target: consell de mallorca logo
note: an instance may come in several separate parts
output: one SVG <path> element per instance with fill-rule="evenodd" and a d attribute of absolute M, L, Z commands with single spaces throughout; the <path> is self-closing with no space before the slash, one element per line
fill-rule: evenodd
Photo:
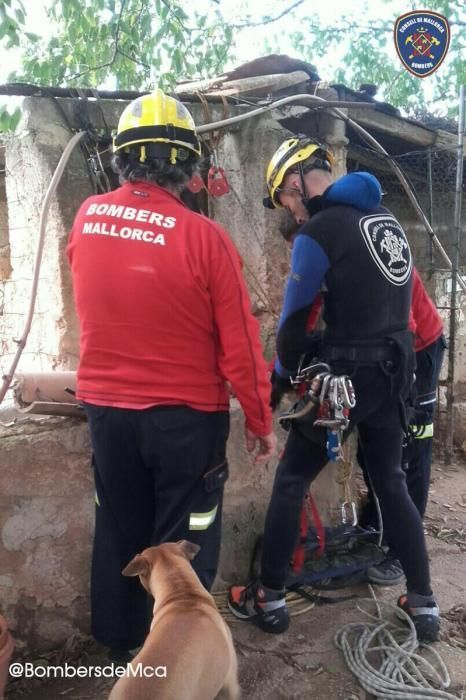
<path fill-rule="evenodd" d="M 450 30 L 448 21 L 443 15 L 427 10 L 417 10 L 402 15 L 396 20 L 394 30 L 394 40 L 399 58 L 407 70 L 416 76 L 421 78 L 430 75 L 439 68 L 447 53 L 450 41 Z"/>

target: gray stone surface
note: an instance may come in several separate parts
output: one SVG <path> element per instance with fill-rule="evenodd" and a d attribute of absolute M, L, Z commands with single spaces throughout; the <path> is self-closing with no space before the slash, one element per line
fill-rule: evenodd
<path fill-rule="evenodd" d="M 358 608 L 362 598 L 370 597 L 368 588 L 362 584 L 339 593 L 356 594 L 357 598 L 335 605 L 315 607 L 305 613 L 293 617 L 289 631 L 282 635 L 266 635 L 252 625 L 229 620 L 238 654 L 241 684 L 244 700 L 356 700 L 373 700 L 358 684 L 347 668 L 340 652 L 334 647 L 333 638 L 338 628 L 350 622 L 360 622 L 366 619 Z M 442 641 L 434 645 L 446 664 L 451 677 L 451 692 L 460 697 L 464 690 L 466 655 L 466 557 L 457 544 L 428 535 L 428 543 L 432 566 L 433 587 L 438 597 L 442 614 Z M 466 509 L 465 465 L 459 465 L 454 469 L 447 470 L 440 466 L 434 469 L 432 495 L 428 510 L 427 529 L 431 530 L 434 522 L 466 528 Z M 60 700 L 64 696 L 73 700 L 106 700 L 114 681 L 93 678 L 85 679 L 16 682 L 11 684 L 5 700 L 41 700 L 45 697 L 49 700 Z M 53 657 L 33 655 L 32 659 L 38 664 L 67 660 L 71 663 L 104 666 L 108 663 L 101 649 L 97 649 L 90 641 L 81 640 L 81 651 L 73 650 L 73 643 Z M 378 600 L 393 604 L 404 589 L 402 585 L 394 588 L 373 587 Z M 224 611 L 224 596 L 218 594 L 216 601 Z"/>
<path fill-rule="evenodd" d="M 51 419 L 42 423 L 30 422 L 2 432 L 2 469 L 0 473 L 0 601 L 18 635 L 36 650 L 60 645 L 72 631 L 88 630 L 88 575 L 93 522 L 93 487 L 89 464 L 89 446 L 85 424 Z M 0 225 L 0 369 L 5 372 L 16 349 L 15 339 L 21 334 L 29 298 L 40 211 L 46 189 L 71 133 L 51 100 L 28 98 L 24 103 L 23 118 L 17 135 L 6 145 L 6 189 L 0 187 L 0 203 L 8 196 L 8 237 L 6 231 L 5 210 Z M 279 234 L 280 215 L 262 208 L 264 170 L 272 152 L 288 133 L 270 114 L 232 129 L 219 143 L 220 164 L 224 166 L 232 189 L 230 194 L 210 202 L 211 214 L 227 228 L 243 258 L 255 313 L 260 322 L 267 357 L 273 353 L 273 335 L 280 309 L 289 253 Z M 22 370 L 74 369 L 78 356 L 78 332 L 73 303 L 70 277 L 64 251 L 71 222 L 79 204 L 91 191 L 82 152 L 74 150 L 50 212 L 35 318 L 21 365 Z M 218 586 L 246 575 L 253 540 L 261 532 L 276 462 L 267 467 L 253 467 L 243 446 L 243 417 L 238 407 L 233 407 L 229 457 L 232 473 L 225 497 L 224 541 Z M 466 332 L 464 306 L 458 315 L 456 438 L 459 445 L 465 441 L 466 369 L 464 360 Z M 345 132 L 343 122 L 319 117 L 316 122 L 316 135 L 332 144 L 337 156 L 336 173 L 345 172 Z M 315 488 L 323 518 L 328 521 L 342 494 L 335 484 L 335 465 L 324 470 Z M 447 275 L 439 272 L 429 284 L 439 306 L 449 306 Z M 102 103 L 109 128 L 115 127 L 124 102 Z M 64 99 L 61 103 L 72 126 L 77 127 L 76 101 Z M 99 128 L 104 127 L 99 104 L 89 103 L 92 121 Z M 192 107 L 198 124 L 205 120 L 201 104 Z M 211 107 L 210 120 L 222 118 L 222 105 Z M 422 236 L 417 224 L 407 230 L 412 241 Z M 233 106 L 230 115 L 248 108 Z"/>
<path fill-rule="evenodd" d="M 78 420 L 50 418 L 37 421 L 25 421 L 9 428 L 0 428 L 0 438 L 2 446 L 2 466 L 0 476 L 0 608 L 6 615 L 16 635 L 36 651 L 55 648 L 63 643 L 71 633 L 87 633 L 89 629 L 89 571 L 94 519 L 94 491 L 91 471 L 89 442 L 86 424 Z M 265 513 L 270 495 L 277 459 L 272 460 L 267 466 L 254 466 L 244 447 L 244 416 L 238 406 L 233 403 L 231 413 L 231 433 L 228 445 L 228 455 L 231 475 L 226 487 L 224 507 L 222 552 L 216 589 L 223 589 L 228 583 L 247 579 L 251 554 L 256 539 L 262 532 Z M 313 487 L 324 522 L 331 522 L 333 507 L 340 497 L 332 466 L 323 472 Z M 281 442 L 286 434 L 278 428 Z"/>
<path fill-rule="evenodd" d="M 2 466 L 0 473 L 0 594 L 1 607 L 15 634 L 30 647 L 38 650 L 62 644 L 73 630 L 87 631 L 89 616 L 88 587 L 90 552 L 93 522 L 93 487 L 90 469 L 89 446 L 86 423 L 65 419 L 50 419 L 42 422 L 26 422 L 15 427 L 1 430 Z"/>

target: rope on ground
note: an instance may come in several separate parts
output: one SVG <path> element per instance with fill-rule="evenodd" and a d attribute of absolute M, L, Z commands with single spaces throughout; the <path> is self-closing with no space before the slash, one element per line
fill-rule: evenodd
<path fill-rule="evenodd" d="M 439 653 L 431 646 L 419 645 L 412 620 L 405 612 L 393 605 L 377 601 L 371 587 L 372 599 L 365 600 L 375 605 L 376 615 L 358 605 L 358 609 L 372 620 L 372 622 L 349 623 L 338 630 L 334 638 L 335 644 L 343 653 L 347 666 L 364 690 L 381 700 L 424 700 L 428 698 L 435 700 L 462 700 L 446 691 L 451 682 L 448 671 Z M 396 624 L 382 614 L 382 607 L 403 617 L 404 625 Z M 431 655 L 431 660 L 417 652 L 421 647 Z"/>

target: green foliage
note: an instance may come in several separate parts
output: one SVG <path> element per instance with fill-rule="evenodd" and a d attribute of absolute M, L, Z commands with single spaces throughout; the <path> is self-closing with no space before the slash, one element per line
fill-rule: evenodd
<path fill-rule="evenodd" d="M 5 132 L 14 131 L 19 122 L 21 115 L 21 111 L 19 107 L 12 112 L 11 112 L 4 106 L 0 106 L 0 133 Z"/>
<path fill-rule="evenodd" d="M 23 29 L 25 20 L 25 11 L 23 3 L 19 0 L 0 0 L 0 42 L 6 42 L 6 47 L 10 48 L 14 46 L 19 46 L 21 33 Z"/>
<path fill-rule="evenodd" d="M 232 61 L 235 49 L 235 38 L 250 22 L 248 11 L 250 0 L 238 3 L 238 24 L 227 23 L 221 13 L 219 0 L 212 0 L 204 13 L 197 11 L 189 0 L 49 0 L 48 18 L 53 29 L 53 37 L 46 40 L 26 30 L 26 5 L 40 0 L 0 0 L 0 47 L 18 47 L 22 54 L 22 69 L 9 75 L 9 81 L 25 81 L 41 85 L 146 90 L 155 87 L 170 88 L 181 79 L 212 77 L 221 73 L 227 60 Z M 334 23 L 325 25 L 318 11 L 307 17 L 301 15 L 313 4 L 289 1 L 280 3 L 275 15 L 264 17 L 252 25 L 269 24 L 279 18 L 275 35 L 272 31 L 257 48 L 257 53 L 283 53 L 283 17 L 299 4 L 301 16 L 295 22 L 295 14 L 289 14 L 290 38 L 299 57 L 313 63 L 319 58 L 339 56 L 339 69 L 322 71 L 324 79 L 358 88 L 361 83 L 373 83 L 379 86 L 378 96 L 412 114 L 426 109 L 425 85 L 431 84 L 435 98 L 445 113 L 445 104 L 451 104 L 451 113 L 456 110 L 459 85 L 466 80 L 466 41 L 464 37 L 465 18 L 463 0 L 431 0 L 428 8 L 446 15 L 453 27 L 449 58 L 432 77 L 421 80 L 409 74 L 402 66 L 396 54 L 393 42 L 393 21 L 367 21 L 363 12 L 360 16 L 350 15 L 351 7 Z M 15 121 L 3 111 L 0 115 L 0 130 Z M 381 0 L 383 7 L 391 0 Z"/>
<path fill-rule="evenodd" d="M 40 38 L 33 34 L 24 32 L 25 18 L 25 9 L 22 0 L 0 0 L 0 47 L 7 49 L 19 46 L 24 35 L 31 44 Z M 4 132 L 13 131 L 16 127 L 19 121 L 21 113 L 19 108 L 14 109 L 13 111 L 4 105 L 0 105 L 0 133 Z"/>
<path fill-rule="evenodd" d="M 12 75 L 11 79 L 18 79 L 41 84 L 96 87 L 108 82 L 110 88 L 143 90 L 153 86 L 170 87 L 180 78 L 205 77 L 221 71 L 231 48 L 231 31 L 217 12 L 208 16 L 196 14 L 189 18 L 178 0 L 117 0 L 60 0 L 50 8 L 50 19 L 56 27 L 54 38 L 47 42 L 42 41 L 32 46 L 24 43 L 24 60 L 21 74 Z"/>

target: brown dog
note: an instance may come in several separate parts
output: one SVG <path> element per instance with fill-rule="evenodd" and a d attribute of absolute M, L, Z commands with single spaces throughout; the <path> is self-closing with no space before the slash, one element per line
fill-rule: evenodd
<path fill-rule="evenodd" d="M 206 591 L 189 563 L 199 551 L 198 545 L 183 540 L 176 543 L 168 543 L 146 549 L 129 563 L 122 572 L 124 576 L 138 576 L 145 589 L 155 598 L 154 615 L 149 634 L 141 650 L 131 662 L 133 672 L 121 677 L 112 690 L 109 700 L 239 700 L 240 692 L 237 676 L 237 660 L 230 631 L 218 611 L 212 596 Z"/>

